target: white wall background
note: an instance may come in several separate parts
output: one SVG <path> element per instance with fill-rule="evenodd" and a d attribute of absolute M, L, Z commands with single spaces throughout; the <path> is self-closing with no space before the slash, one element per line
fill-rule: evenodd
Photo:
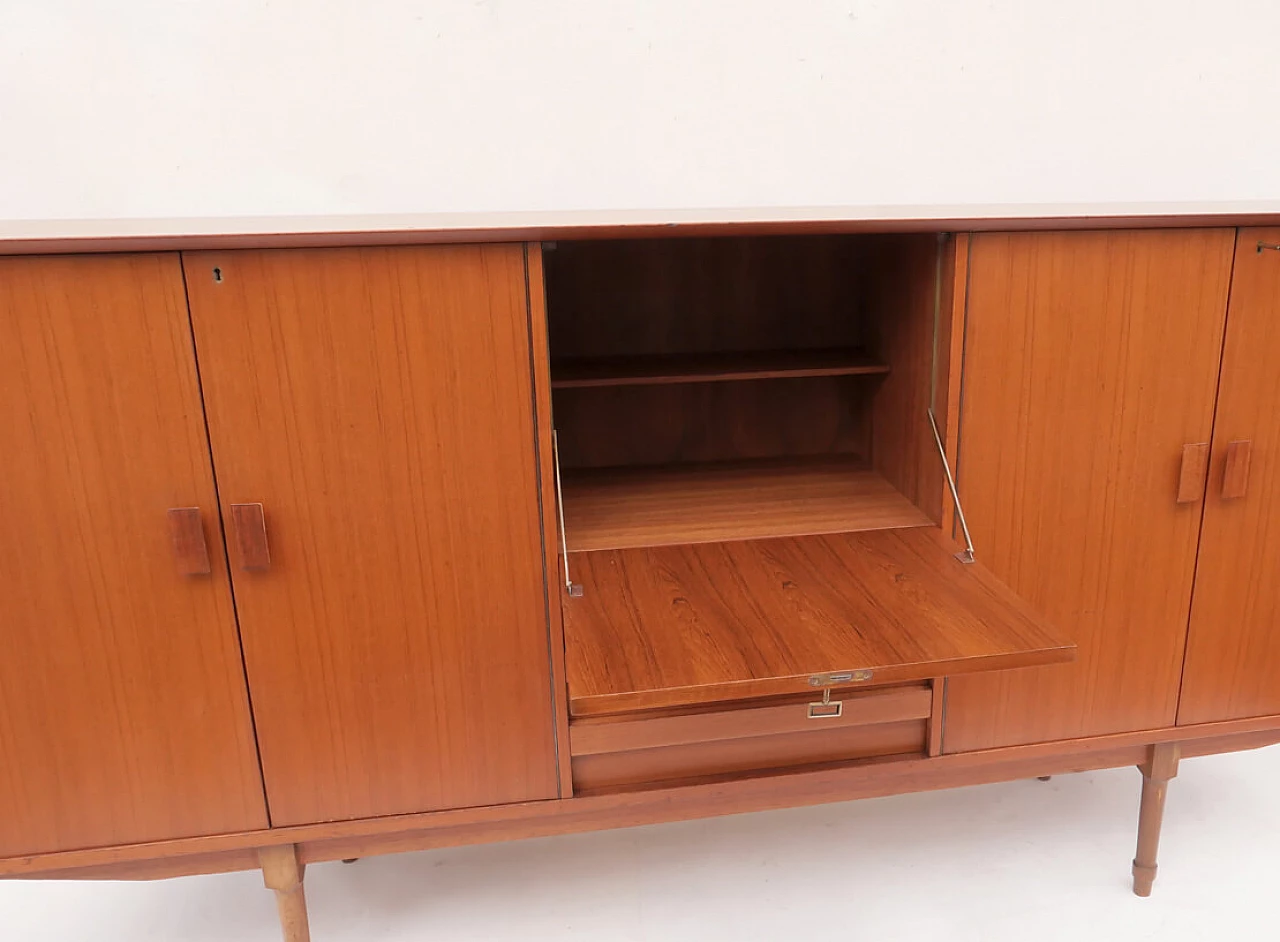
<path fill-rule="evenodd" d="M 87 231 L 235 230 L 237 217 L 316 217 L 293 225 L 325 229 L 342 217 L 457 217 L 453 221 L 560 220 L 575 210 L 594 221 L 786 215 L 879 216 L 1072 212 L 1280 210 L 1280 5 L 1270 0 L 919 0 L 720 0 L 127 0 L 0 0 L 0 236 Z"/>

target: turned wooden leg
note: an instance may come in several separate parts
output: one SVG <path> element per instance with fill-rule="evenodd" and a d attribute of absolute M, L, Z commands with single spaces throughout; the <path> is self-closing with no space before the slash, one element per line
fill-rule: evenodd
<path fill-rule="evenodd" d="M 1137 850 L 1133 863 L 1134 893 L 1141 897 L 1149 897 L 1157 871 L 1157 854 L 1168 783 L 1176 775 L 1179 758 L 1179 746 L 1173 742 L 1153 745 L 1148 758 L 1139 768 L 1143 776 L 1143 782 L 1138 831 Z"/>
<path fill-rule="evenodd" d="M 258 855 L 266 887 L 274 891 L 284 942 L 310 942 L 310 936 L 303 883 L 304 867 L 298 860 L 295 845 L 281 845 L 259 849 Z"/>

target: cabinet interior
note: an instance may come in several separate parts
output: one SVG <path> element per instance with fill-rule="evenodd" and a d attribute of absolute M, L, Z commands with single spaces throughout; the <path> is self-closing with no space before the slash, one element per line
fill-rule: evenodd
<path fill-rule="evenodd" d="M 550 366 L 568 580 L 563 608 L 570 714 L 576 718 L 737 700 L 847 684 L 905 682 L 956 673 L 1068 659 L 1071 651 L 984 570 L 957 562 L 951 542 L 939 530 L 944 473 L 928 416 L 935 388 L 947 242 L 928 233 L 562 242 L 544 249 Z"/>
<path fill-rule="evenodd" d="M 939 519 L 936 497 L 915 494 L 921 457 L 934 448 L 925 410 L 930 403 L 941 242 L 935 234 L 916 235 L 835 235 L 560 242 L 544 250 L 554 420 L 562 475 L 566 541 L 569 552 L 924 525 Z"/>

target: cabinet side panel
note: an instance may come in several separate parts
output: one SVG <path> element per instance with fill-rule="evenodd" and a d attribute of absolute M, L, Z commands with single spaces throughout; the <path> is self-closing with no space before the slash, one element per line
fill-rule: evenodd
<path fill-rule="evenodd" d="M 1176 502 L 1181 446 L 1209 440 L 1233 248 L 1231 230 L 1073 232 L 1069 233 L 976 234 L 971 246 L 959 459 L 960 492 L 980 560 L 1078 647 L 1077 663 L 949 681 L 945 749 L 950 752 L 1167 726 L 1174 722 L 1202 505 Z"/>
<path fill-rule="evenodd" d="M 178 257 L 174 255 L 0 259 L 0 603 L 0 856 L 159 840 L 265 827 L 266 817 L 226 570 Z M 174 554 L 169 510 L 190 507 L 181 516 L 186 558 Z"/>
<path fill-rule="evenodd" d="M 262 503 L 269 547 L 270 568 L 246 571 L 233 547 L 231 563 L 273 824 L 282 825 L 555 797 L 558 793 L 554 735 L 524 253 L 518 245 L 205 253 L 186 256 L 185 263 L 222 503 Z"/>
<path fill-rule="evenodd" d="M 1182 724 L 1277 714 L 1280 710 L 1280 540 L 1280 310 L 1280 248 L 1280 229 L 1241 229 L 1237 248 L 1222 366 L 1204 522 L 1178 722 Z M 1225 481 L 1228 458 L 1234 453 L 1238 460 L 1247 454 L 1247 463 L 1237 460 L 1232 488 Z"/>
<path fill-rule="evenodd" d="M 939 310 L 943 246 L 935 233 L 888 238 L 876 244 L 876 254 L 869 262 L 871 289 L 868 302 L 870 331 L 875 335 L 874 350 L 892 369 L 876 392 L 872 409 L 871 457 L 874 468 L 935 522 L 941 521 L 944 474 L 928 419 L 935 374 L 935 345 L 950 337 L 949 333 L 939 337 L 934 326 L 951 312 Z M 937 351 L 940 359 L 947 355 L 947 348 Z M 940 424 L 945 422 L 945 412 L 939 415 Z M 944 370 L 939 378 L 945 383 L 947 378 Z"/>
<path fill-rule="evenodd" d="M 552 693 L 554 706 L 560 797 L 567 798 L 572 795 L 568 715 L 568 691 L 565 670 L 565 656 L 560 587 L 562 576 L 554 458 L 552 440 L 553 422 L 542 245 L 532 242 L 525 247 L 536 435 L 541 491 L 542 526 L 545 551 Z"/>

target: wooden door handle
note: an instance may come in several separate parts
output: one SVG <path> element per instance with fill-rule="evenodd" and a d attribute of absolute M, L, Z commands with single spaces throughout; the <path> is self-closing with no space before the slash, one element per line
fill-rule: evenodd
<path fill-rule="evenodd" d="M 1238 440 L 1227 443 L 1221 494 L 1222 499 L 1232 499 L 1244 497 L 1247 491 L 1252 445 L 1250 440 Z"/>
<path fill-rule="evenodd" d="M 170 508 L 167 513 L 173 551 L 179 572 L 184 575 L 206 575 L 211 573 L 211 566 L 199 507 Z"/>
<path fill-rule="evenodd" d="M 1197 502 L 1201 500 L 1205 491 L 1209 465 L 1210 443 L 1183 444 L 1182 455 L 1178 483 L 1176 502 L 1180 504 Z"/>
<path fill-rule="evenodd" d="M 230 505 L 230 516 L 242 569 L 249 571 L 267 571 L 270 567 L 270 555 L 262 503 L 239 503 Z"/>

